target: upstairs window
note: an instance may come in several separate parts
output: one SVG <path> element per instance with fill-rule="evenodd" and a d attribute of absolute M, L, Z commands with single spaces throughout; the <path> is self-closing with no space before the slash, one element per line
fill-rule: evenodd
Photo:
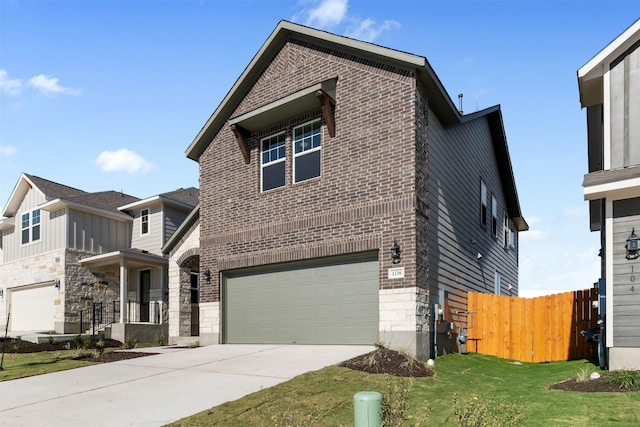
<path fill-rule="evenodd" d="M 261 144 L 261 190 L 265 191 L 285 186 L 285 163 L 286 157 L 285 132 L 262 139 Z"/>
<path fill-rule="evenodd" d="M 516 231 L 511 228 L 509 230 L 509 247 L 511 248 L 515 248 L 516 246 L 516 241 L 517 235 Z"/>
<path fill-rule="evenodd" d="M 510 230 L 509 225 L 509 221 L 508 217 L 505 212 L 503 224 L 503 244 L 505 248 L 509 248 L 509 240 L 510 236 L 509 232 Z"/>
<path fill-rule="evenodd" d="M 143 209 L 141 212 L 141 235 L 145 235 L 149 233 L 149 209 Z"/>
<path fill-rule="evenodd" d="M 496 239 L 498 236 L 498 216 L 497 199 L 492 195 L 491 199 L 492 219 L 492 234 Z"/>
<path fill-rule="evenodd" d="M 481 225 L 485 227 L 487 226 L 488 207 L 487 202 L 487 187 L 484 181 L 480 180 L 480 194 L 481 208 L 480 215 Z"/>
<path fill-rule="evenodd" d="M 299 182 L 318 177 L 321 175 L 321 121 L 314 121 L 295 128 L 293 131 L 294 157 L 293 169 L 294 171 L 294 182 Z"/>
<path fill-rule="evenodd" d="M 41 230 L 41 216 L 40 209 L 36 209 L 31 212 L 28 212 L 22 215 L 21 220 L 22 240 L 22 244 L 26 244 L 32 242 L 40 240 Z"/>

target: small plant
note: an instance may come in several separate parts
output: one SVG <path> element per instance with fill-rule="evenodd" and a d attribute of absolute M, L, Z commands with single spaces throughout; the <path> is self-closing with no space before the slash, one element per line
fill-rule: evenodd
<path fill-rule="evenodd" d="M 366 357 L 365 361 L 366 367 L 371 368 L 377 367 L 379 363 L 377 357 L 377 352 L 373 352 L 369 354 Z"/>
<path fill-rule="evenodd" d="M 612 384 L 617 386 L 621 389 L 633 389 L 640 388 L 640 371 L 635 370 L 621 369 L 623 370 L 612 371 L 610 377 L 606 381 L 607 383 Z"/>
<path fill-rule="evenodd" d="M 384 378 L 385 386 L 381 409 L 381 415 L 382 427 L 398 427 L 403 426 L 408 419 L 408 398 L 413 387 L 414 379 L 410 377 L 396 377 L 391 375 L 385 374 Z"/>
<path fill-rule="evenodd" d="M 587 366 L 583 366 L 585 367 L 580 368 L 575 378 L 576 382 L 581 383 L 587 382 L 590 380 L 590 376 L 592 371 Z"/>
<path fill-rule="evenodd" d="M 87 335 L 76 335 L 73 339 L 74 344 L 76 349 L 87 349 L 91 346 L 92 340 L 91 336 Z"/>
<path fill-rule="evenodd" d="M 159 346 L 163 346 L 167 345 L 167 339 L 163 332 L 159 332 L 156 336 L 156 342 Z"/>
<path fill-rule="evenodd" d="M 48 343 L 50 344 L 54 344 L 54 340 L 53 336 L 49 335 L 48 338 Z"/>
<path fill-rule="evenodd" d="M 387 347 L 382 341 L 376 340 L 374 343 L 374 348 L 375 346 L 376 350 L 383 350 Z"/>
<path fill-rule="evenodd" d="M 129 336 L 126 340 L 122 347 L 125 349 L 134 349 L 138 345 L 139 341 L 136 336 Z"/>
<path fill-rule="evenodd" d="M 462 427 L 490 426 L 501 427 L 521 425 L 526 418 L 525 408 L 517 404 L 496 400 L 494 396 L 487 398 L 477 395 L 473 395 L 466 399 L 460 399 L 456 393 L 453 397 L 453 415 L 447 418 L 448 422 L 452 416 L 458 425 Z"/>

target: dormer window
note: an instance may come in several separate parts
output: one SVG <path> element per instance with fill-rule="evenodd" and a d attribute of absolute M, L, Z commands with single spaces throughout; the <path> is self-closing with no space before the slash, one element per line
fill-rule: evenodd
<path fill-rule="evenodd" d="M 41 230 L 41 216 L 40 209 L 36 209 L 31 212 L 24 213 L 21 218 L 22 238 L 22 244 L 26 244 L 32 242 L 40 240 Z"/>
<path fill-rule="evenodd" d="M 145 235 L 149 233 L 149 209 L 143 209 L 141 212 L 141 227 L 140 231 L 141 235 Z"/>

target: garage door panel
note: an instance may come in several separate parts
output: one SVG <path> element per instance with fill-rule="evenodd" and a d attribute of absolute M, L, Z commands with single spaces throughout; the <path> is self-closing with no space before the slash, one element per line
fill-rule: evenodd
<path fill-rule="evenodd" d="M 57 294 L 56 288 L 52 285 L 42 286 L 11 291 L 11 315 L 10 322 L 12 331 L 50 331 L 54 329 L 54 300 Z"/>
<path fill-rule="evenodd" d="M 340 261 L 333 263 L 301 267 L 291 266 L 286 270 L 242 274 L 242 272 L 226 276 L 223 286 L 223 331 L 225 343 L 307 343 L 330 344 L 372 344 L 378 336 L 378 261 L 371 258 L 346 262 Z M 248 321 L 249 317 L 260 321 Z"/>

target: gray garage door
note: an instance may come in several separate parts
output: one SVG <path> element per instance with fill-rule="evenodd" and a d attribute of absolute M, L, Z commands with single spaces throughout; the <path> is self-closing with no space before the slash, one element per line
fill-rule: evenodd
<path fill-rule="evenodd" d="M 310 344 L 373 344 L 377 338 L 379 318 L 378 297 L 378 259 L 370 256 L 365 258 L 338 258 L 318 260 L 305 263 L 279 265 L 268 270 L 249 270 L 225 273 L 223 283 L 223 340 L 227 343 L 287 343 Z"/>

